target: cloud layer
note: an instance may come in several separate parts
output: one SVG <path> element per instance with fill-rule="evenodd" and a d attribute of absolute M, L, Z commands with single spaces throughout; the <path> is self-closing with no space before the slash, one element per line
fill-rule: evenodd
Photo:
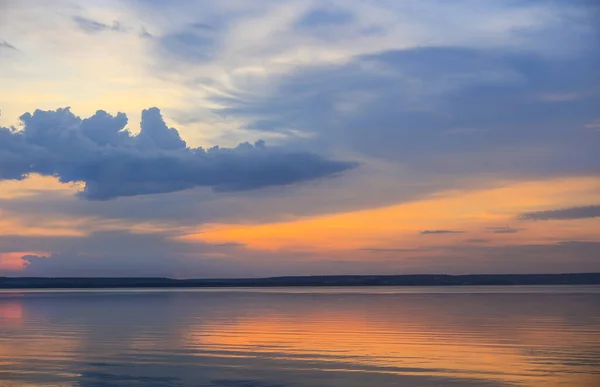
<path fill-rule="evenodd" d="M 85 187 L 80 195 L 89 200 L 105 200 L 118 197 L 171 192 L 203 186 L 212 188 L 217 191 L 238 191 L 256 189 L 269 186 L 284 185 L 330 176 L 355 167 L 357 163 L 327 160 L 313 153 L 301 152 L 288 152 L 280 148 L 268 148 L 261 140 L 253 144 L 243 143 L 233 149 L 214 147 L 207 150 L 200 148 L 188 148 L 176 129 L 166 127 L 158 108 L 153 108 L 142 111 L 141 132 L 135 136 L 125 129 L 128 117 L 122 113 L 113 116 L 101 110 L 89 118 L 81 119 L 66 108 L 53 111 L 36 110 L 33 114 L 27 113 L 21 116 L 23 130 L 0 128 L 0 180 L 25 178 L 32 173 L 58 177 L 62 183 L 85 182 Z"/>

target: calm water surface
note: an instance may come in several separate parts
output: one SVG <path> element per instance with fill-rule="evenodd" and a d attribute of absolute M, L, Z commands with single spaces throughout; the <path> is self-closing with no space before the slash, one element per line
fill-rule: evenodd
<path fill-rule="evenodd" d="M 151 387 L 184 386 L 252 387 L 317 386 L 543 386 L 600 387 L 600 287 L 535 287 L 267 289 L 58 291 L 0 291 L 0 386 L 147 386 Z"/>

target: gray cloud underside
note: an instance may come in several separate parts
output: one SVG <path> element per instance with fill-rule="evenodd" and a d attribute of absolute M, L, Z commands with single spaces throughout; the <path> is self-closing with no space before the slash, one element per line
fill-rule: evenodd
<path fill-rule="evenodd" d="M 589 206 L 575 207 L 562 209 L 539 211 L 521 214 L 519 218 L 522 220 L 561 220 L 580 219 L 600 217 L 600 205 L 591 205 Z"/>
<path fill-rule="evenodd" d="M 158 108 L 143 110 L 140 134 L 134 136 L 125 129 L 127 118 L 123 112 L 113 116 L 101 110 L 91 117 L 80 119 L 67 108 L 54 111 L 37 110 L 32 114 L 28 113 L 21 116 L 23 130 L 0 128 L 0 180 L 23 179 L 32 173 L 58 177 L 61 182 L 85 182 L 85 187 L 80 196 L 90 200 L 105 200 L 119 197 L 172 192 L 203 186 L 212 188 L 216 191 L 241 191 L 295 183 L 334 175 L 358 166 L 355 162 L 332 161 L 310 152 L 289 152 L 279 148 L 269 148 L 261 140 L 255 144 L 243 143 L 233 149 L 214 147 L 207 150 L 187 147 L 176 129 L 166 127 Z"/>

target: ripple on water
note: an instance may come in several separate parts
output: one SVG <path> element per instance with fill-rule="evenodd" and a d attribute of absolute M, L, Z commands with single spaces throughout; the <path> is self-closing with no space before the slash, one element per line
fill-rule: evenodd
<path fill-rule="evenodd" d="M 297 289 L 124 291 L 0 292 L 0 386 L 233 386 L 237 387 L 300 386 L 568 386 L 600 387 L 600 287 L 487 287 L 469 288 L 353 289 Z"/>

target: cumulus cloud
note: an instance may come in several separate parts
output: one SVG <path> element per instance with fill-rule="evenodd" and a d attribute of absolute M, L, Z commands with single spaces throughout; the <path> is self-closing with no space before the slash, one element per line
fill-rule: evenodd
<path fill-rule="evenodd" d="M 539 211 L 524 213 L 518 217 L 522 220 L 559 220 L 580 219 L 600 217 L 600 205 L 592 205 L 586 206 L 568 208 L 562 209 Z"/>
<path fill-rule="evenodd" d="M 232 149 L 215 147 L 208 149 L 188 147 L 175 128 L 166 127 L 158 108 L 152 108 L 142 111 L 141 132 L 135 136 L 125 129 L 128 117 L 121 112 L 114 116 L 101 111 L 83 120 L 66 108 L 53 111 L 36 110 L 33 114 L 27 113 L 20 117 L 23 124 L 22 130 L 0 128 L 0 180 L 23 179 L 32 173 L 58 177 L 62 183 L 81 182 L 86 184 L 80 195 L 88 200 L 105 200 L 118 197 L 173 192 L 202 186 L 212 188 L 216 191 L 238 191 L 256 189 L 269 186 L 285 185 L 334 175 L 355 167 L 357 163 L 328 160 L 316 154 L 305 152 L 288 152 L 281 148 L 267 147 L 262 140 L 253 144 L 243 143 Z"/>
<path fill-rule="evenodd" d="M 450 234 L 460 234 L 464 233 L 464 231 L 456 230 L 425 230 L 420 232 L 421 235 L 431 235 Z"/>

